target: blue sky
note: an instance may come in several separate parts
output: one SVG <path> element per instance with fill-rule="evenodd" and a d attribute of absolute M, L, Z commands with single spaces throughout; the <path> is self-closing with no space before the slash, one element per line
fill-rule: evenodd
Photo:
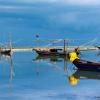
<path fill-rule="evenodd" d="M 2 4 L 3 3 L 30 3 L 28 4 L 35 3 L 42 3 L 40 2 L 45 3 L 55 3 L 60 4 L 58 3 L 62 4 L 60 3 L 65 4 L 66 3 L 68 5 L 99 5 L 100 3 L 100 1 L 98 0 L 82 0 L 84 1 L 78 0 L 8 0 L 10 1 L 4 0 L 0 0 Z"/>
<path fill-rule="evenodd" d="M 0 33 L 6 34 L 12 32 L 14 35 L 14 37 L 21 38 L 23 37 L 23 33 L 24 34 L 24 38 L 33 38 L 34 36 L 35 33 L 40 33 L 42 37 L 47 38 L 71 38 L 81 38 L 96 37 L 100 37 L 100 27 L 99 29 L 100 23 L 100 1 L 98 0 L 82 0 L 84 1 L 78 0 L 8 0 L 10 1 L 4 0 L 0 0 L 0 26 L 1 28 Z"/>

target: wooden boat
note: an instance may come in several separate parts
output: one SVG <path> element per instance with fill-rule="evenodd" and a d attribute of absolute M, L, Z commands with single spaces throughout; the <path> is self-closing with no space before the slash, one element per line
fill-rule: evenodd
<path fill-rule="evenodd" d="M 100 63 L 90 61 L 82 60 L 81 60 L 75 52 L 72 52 L 68 54 L 68 57 L 70 61 L 71 62 L 80 70 L 87 70 L 96 71 L 100 71 Z"/>
<path fill-rule="evenodd" d="M 66 56 L 66 52 L 64 52 L 64 50 L 59 48 L 55 48 L 47 49 L 43 49 L 33 48 L 33 50 L 35 50 L 39 55 L 50 56 L 63 56 L 61 57 Z"/>
<path fill-rule="evenodd" d="M 12 34 L 10 34 L 10 48 L 4 48 L 0 47 L 0 54 L 3 55 L 11 55 L 12 45 Z"/>
<path fill-rule="evenodd" d="M 96 71 L 100 71 L 100 63 L 92 62 L 83 60 L 75 59 L 73 62 L 74 65 L 80 70 L 87 70 Z"/>
<path fill-rule="evenodd" d="M 64 40 L 64 46 L 62 48 L 58 47 L 56 49 L 56 47 L 42 48 L 33 48 L 32 50 L 36 51 L 36 53 L 40 55 L 53 56 L 66 56 L 66 40 Z"/>
<path fill-rule="evenodd" d="M 0 49 L 0 53 L 6 55 L 10 55 L 11 54 L 11 50 L 9 49 Z"/>
<path fill-rule="evenodd" d="M 4 50 L 0 52 L 2 53 L 0 54 L 10 55 L 11 51 L 12 50 Z"/>
<path fill-rule="evenodd" d="M 98 49 L 100 49 L 100 46 L 97 46 Z"/>

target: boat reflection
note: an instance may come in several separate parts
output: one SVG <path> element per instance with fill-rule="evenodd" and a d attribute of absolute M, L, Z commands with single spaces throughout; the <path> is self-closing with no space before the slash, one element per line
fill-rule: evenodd
<path fill-rule="evenodd" d="M 4 58 L 4 59 L 8 59 L 12 57 L 11 56 L 10 54 L 1 54 L 0 52 L 0 60 Z"/>
<path fill-rule="evenodd" d="M 100 80 L 100 72 L 96 71 L 98 72 L 94 71 L 89 71 L 74 69 L 70 69 L 73 68 L 69 65 L 70 61 L 68 64 L 68 60 L 66 58 L 62 58 L 58 56 L 38 56 L 34 59 L 32 60 L 35 61 L 44 61 L 48 62 L 48 60 L 50 64 L 51 62 L 52 66 L 55 66 L 56 63 L 57 67 L 61 67 L 62 64 L 64 72 L 65 74 L 66 72 L 69 81 L 72 86 L 74 86 L 78 84 L 79 80 L 85 79 L 84 80 L 90 79 L 95 80 Z M 37 70 L 38 68 L 37 72 L 39 75 L 39 67 L 41 66 L 37 66 Z"/>
<path fill-rule="evenodd" d="M 62 62 L 65 58 L 66 57 L 54 56 L 48 56 L 44 55 L 46 56 L 40 55 L 39 55 L 34 59 L 32 60 L 35 61 L 47 60 L 51 62 Z"/>
<path fill-rule="evenodd" d="M 69 76 L 69 81 L 71 85 L 77 85 L 79 80 L 82 79 L 89 79 L 96 80 L 100 80 L 100 72 L 93 71 L 89 71 L 77 70 L 75 73 Z"/>
<path fill-rule="evenodd" d="M 63 67 L 64 69 L 65 74 L 67 71 L 67 67 L 68 69 L 67 65 L 68 67 L 67 60 L 65 57 L 55 56 L 50 56 L 44 55 L 46 56 L 42 55 L 38 55 L 34 60 L 33 58 L 33 62 L 43 62 L 49 66 L 49 65 L 53 67 L 53 69 L 58 69 L 56 70 L 61 69 L 60 67 L 61 65 L 58 65 L 62 63 L 62 66 L 65 66 Z M 38 76 L 39 74 L 39 67 L 36 63 L 37 70 L 36 72 Z"/>

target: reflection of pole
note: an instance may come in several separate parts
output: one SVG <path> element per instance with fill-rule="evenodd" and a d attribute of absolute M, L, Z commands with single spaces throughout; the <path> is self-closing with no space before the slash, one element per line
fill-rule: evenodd
<path fill-rule="evenodd" d="M 64 71 L 66 74 L 67 70 L 67 61 L 65 57 L 64 59 Z"/>
<path fill-rule="evenodd" d="M 10 71 L 9 84 L 10 91 L 12 87 L 12 81 L 14 76 L 14 72 L 13 63 L 11 56 L 10 57 Z"/>
<path fill-rule="evenodd" d="M 8 93 L 12 93 L 12 82 L 14 75 L 13 62 L 11 56 L 10 57 L 10 70 L 9 83 L 9 88 L 10 92 Z"/>
<path fill-rule="evenodd" d="M 11 63 L 10 70 L 10 81 L 12 81 L 14 75 L 13 68 L 13 63 L 11 58 L 11 62 L 9 63 Z"/>

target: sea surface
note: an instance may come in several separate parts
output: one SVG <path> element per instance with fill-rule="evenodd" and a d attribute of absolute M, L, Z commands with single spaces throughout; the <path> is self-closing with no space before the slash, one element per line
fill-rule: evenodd
<path fill-rule="evenodd" d="M 85 46 L 95 46 L 100 45 L 100 6 L 85 6 L 67 5 L 62 3 L 58 3 L 54 4 L 54 3 L 43 2 L 25 3 L 18 1 L 14 1 L 10 0 L 10 1 L 1 0 L 0 3 L 0 45 L 3 47 L 9 47 L 10 33 L 12 33 L 12 48 L 24 48 L 40 46 L 57 45 L 64 45 L 62 39 L 68 39 L 68 45 Z M 1 56 L 0 59 L 0 100 L 100 100 L 100 72 L 81 72 L 77 70 L 74 65 L 65 59 L 58 57 L 38 57 L 35 51 L 30 52 L 14 52 L 11 57 L 7 56 Z M 85 60 L 100 62 L 100 50 L 93 51 L 82 51 L 81 58 Z M 53 43 L 47 41 L 51 39 L 60 39 Z M 47 40 L 44 42 L 42 41 L 36 42 L 37 39 L 36 36 L 37 34 L 39 40 Z M 71 81 L 71 78 L 73 78 L 74 82 Z M 77 75 L 77 78 L 73 77 Z"/>
<path fill-rule="evenodd" d="M 57 57 L 46 57 L 36 56 L 38 55 L 34 53 L 36 52 L 18 52 L 16 53 L 12 53 L 14 54 L 10 57 L 5 56 L 1 57 L 0 64 L 0 99 L 3 100 L 48 100 L 93 100 L 99 100 L 100 98 L 100 73 L 98 72 L 80 71 L 76 70 L 74 65 L 65 59 Z M 99 57 L 95 55 L 99 52 L 92 51 L 91 52 L 86 51 L 86 53 L 81 53 L 84 54 L 82 58 L 89 60 L 90 60 L 91 57 L 91 61 L 95 60 L 98 62 L 100 61 Z M 71 82 L 70 78 L 71 76 L 78 77 L 74 79 L 74 82 Z M 97 57 L 97 61 L 96 59 Z"/>

